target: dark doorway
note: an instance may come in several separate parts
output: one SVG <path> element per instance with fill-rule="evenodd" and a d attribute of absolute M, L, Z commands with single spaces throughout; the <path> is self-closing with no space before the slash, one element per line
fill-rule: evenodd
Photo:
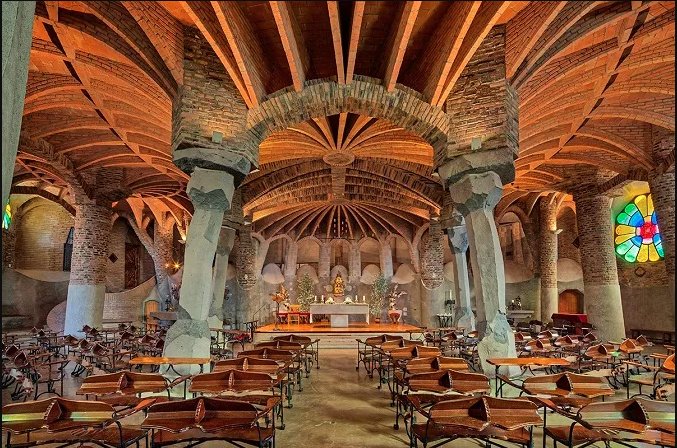
<path fill-rule="evenodd" d="M 559 298 L 558 313 L 574 314 L 580 314 L 584 313 L 583 293 L 577 290 L 573 289 L 569 289 L 560 293 Z"/>
<path fill-rule="evenodd" d="M 139 285 L 140 267 L 140 246 L 127 243 L 125 245 L 125 289 L 130 289 Z"/>

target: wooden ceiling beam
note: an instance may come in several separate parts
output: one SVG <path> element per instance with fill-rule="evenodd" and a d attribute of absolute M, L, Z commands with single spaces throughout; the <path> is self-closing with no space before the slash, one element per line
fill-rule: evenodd
<path fill-rule="evenodd" d="M 346 69 L 346 82 L 348 85 L 352 81 L 354 72 L 357 50 L 365 7 L 365 1 L 355 1 L 354 4 L 351 28 L 347 60 Z"/>
<path fill-rule="evenodd" d="M 310 59 L 298 24 L 292 12 L 288 2 L 282 1 L 269 1 L 289 66 L 293 84 L 296 91 L 302 91 L 310 65 Z"/>
<path fill-rule="evenodd" d="M 388 41 L 390 45 L 387 59 L 384 60 L 384 85 L 387 91 L 391 92 L 394 90 L 400 71 L 406 48 L 408 43 L 421 5 L 421 1 L 408 1 L 403 3 L 402 9 L 399 20 L 393 23 Z"/>
<path fill-rule="evenodd" d="M 340 21 L 338 5 L 338 1 L 330 0 L 327 3 L 332 39 L 338 84 L 345 84 L 345 74 L 341 33 Z"/>

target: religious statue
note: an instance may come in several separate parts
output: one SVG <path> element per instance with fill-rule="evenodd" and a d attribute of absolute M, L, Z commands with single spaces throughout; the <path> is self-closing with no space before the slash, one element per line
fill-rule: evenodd
<path fill-rule="evenodd" d="M 279 309 L 281 303 L 287 302 L 289 295 L 286 289 L 283 284 L 280 284 L 279 289 L 276 293 L 272 293 L 270 294 L 273 301 L 276 302 L 276 311 L 274 331 L 278 331 Z"/>
<path fill-rule="evenodd" d="M 333 295 L 338 297 L 343 296 L 345 287 L 344 282 L 339 272 L 337 274 L 333 282 Z"/>

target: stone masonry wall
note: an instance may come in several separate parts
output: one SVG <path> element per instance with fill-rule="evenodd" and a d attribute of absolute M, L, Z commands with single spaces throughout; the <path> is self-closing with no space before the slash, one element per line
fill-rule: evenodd
<path fill-rule="evenodd" d="M 109 251 L 107 255 L 106 291 L 113 293 L 123 291 L 125 284 L 125 243 L 127 235 L 127 227 L 122 219 L 117 219 L 111 230 L 110 234 Z M 116 258 L 114 263 L 110 258 L 113 254 Z"/>
<path fill-rule="evenodd" d="M 577 209 L 577 220 L 579 231 L 581 257 L 583 261 L 584 284 L 607 285 L 618 284 L 618 276 L 613 241 L 614 230 L 610 216 L 609 197 L 602 195 L 588 197 L 574 197 Z"/>
<path fill-rule="evenodd" d="M 574 212 L 571 208 L 567 207 L 563 209 L 560 209 L 560 213 L 557 219 L 557 227 L 563 231 L 558 236 L 558 258 L 569 258 L 581 264 L 581 257 L 579 249 L 573 244 L 578 235 L 578 231 L 576 221 L 576 216 Z"/>

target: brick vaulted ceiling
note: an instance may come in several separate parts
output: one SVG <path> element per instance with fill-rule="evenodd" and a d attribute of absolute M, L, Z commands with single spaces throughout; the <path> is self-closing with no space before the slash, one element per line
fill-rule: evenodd
<path fill-rule="evenodd" d="M 434 106 L 443 107 L 457 79 L 492 26 L 503 24 L 506 29 L 506 75 L 519 94 L 520 143 L 516 181 L 505 187 L 504 205 L 523 197 L 568 188 L 592 169 L 610 176 L 651 170 L 663 163 L 648 143 L 656 129 L 674 133 L 674 2 L 648 1 L 510 2 L 352 2 L 265 2 L 37 1 L 22 135 L 14 182 L 17 187 L 41 189 L 66 201 L 74 184 L 85 184 L 100 171 L 120 171 L 120 193 L 133 196 L 132 204 L 158 197 L 173 210 L 192 210 L 184 190 L 188 177 L 173 165 L 171 151 L 171 104 L 182 79 L 183 26 L 195 26 L 210 44 L 249 107 L 255 107 L 278 90 L 301 90 L 307 82 L 325 77 L 349 84 L 356 75 L 380 80 L 387 90 L 407 89 Z M 443 192 L 432 170 L 432 149 L 425 141 L 381 119 L 361 115 L 341 114 L 305 122 L 270 136 L 261 144 L 259 170 L 249 175 L 244 184 L 245 210 L 253 214 L 256 229 L 268 234 L 291 231 L 320 236 L 333 233 L 332 223 L 346 221 L 346 232 L 369 234 L 385 231 L 409 235 L 433 213 L 438 212 Z"/>

